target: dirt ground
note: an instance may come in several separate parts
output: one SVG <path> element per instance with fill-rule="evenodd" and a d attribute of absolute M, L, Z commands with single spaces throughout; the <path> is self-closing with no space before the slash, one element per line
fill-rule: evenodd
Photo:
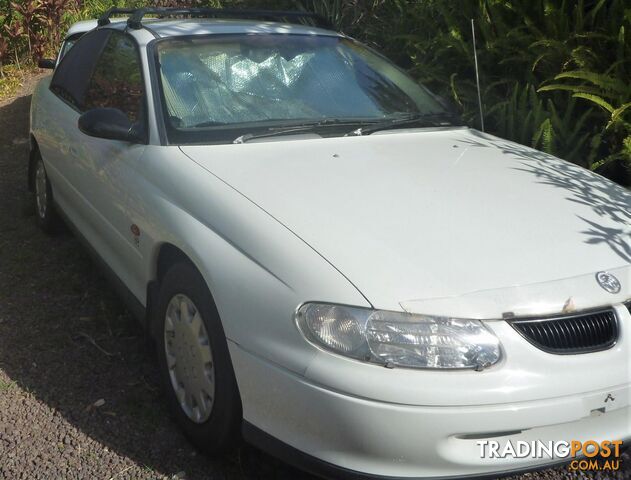
<path fill-rule="evenodd" d="M 195 451 L 170 420 L 161 397 L 152 355 L 146 347 L 141 330 L 126 311 L 88 256 L 71 234 L 66 232 L 53 237 L 46 236 L 37 229 L 34 218 L 26 214 L 24 198 L 28 147 L 28 111 L 35 78 L 26 83 L 17 97 L 0 103 L 0 479 L 62 478 L 101 479 L 145 479 L 168 478 L 206 479 L 312 479 L 251 447 L 245 446 L 227 458 L 211 459 Z M 624 471 L 596 476 L 568 472 L 565 468 L 521 476 L 519 479 L 601 478 L 620 480 L 631 478 L 631 460 L 628 456 L 623 459 Z"/>

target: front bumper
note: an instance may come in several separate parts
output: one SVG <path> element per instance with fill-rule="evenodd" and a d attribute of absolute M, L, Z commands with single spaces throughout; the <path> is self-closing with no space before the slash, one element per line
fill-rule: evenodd
<path fill-rule="evenodd" d="M 498 475 L 542 468 L 569 460 L 556 458 L 524 459 L 481 458 L 479 440 L 499 441 L 502 446 L 507 440 L 516 441 L 625 440 L 631 438 L 631 383 L 603 390 L 540 400 L 511 403 L 464 406 L 415 406 L 372 400 L 339 392 L 311 382 L 279 366 L 270 363 L 229 342 L 232 359 L 242 399 L 244 419 L 252 438 L 261 438 L 261 431 L 309 457 L 312 461 L 337 469 L 336 477 L 442 478 L 493 475 Z M 604 404 L 607 395 L 613 396 L 615 401 Z M 273 450 L 272 442 L 265 442 L 269 450 Z"/>
<path fill-rule="evenodd" d="M 259 429 L 248 422 L 243 422 L 242 435 L 246 441 L 262 450 L 294 467 L 326 479 L 337 480 L 496 480 L 502 478 L 554 468 L 558 468 L 568 465 L 572 461 L 565 460 L 548 463 L 535 467 L 530 467 L 499 471 L 489 473 L 465 475 L 459 475 L 455 477 L 399 477 L 375 475 L 347 469 L 324 461 L 300 451 L 282 442 Z M 628 442 L 621 448 L 622 453 L 628 449 Z"/>

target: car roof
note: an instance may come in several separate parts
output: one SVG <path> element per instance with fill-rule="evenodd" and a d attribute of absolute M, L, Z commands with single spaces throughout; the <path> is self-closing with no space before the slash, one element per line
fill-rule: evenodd
<path fill-rule="evenodd" d="M 76 34 L 80 34 L 85 33 L 97 27 L 98 25 L 98 20 L 94 19 L 87 20 L 81 21 L 75 23 L 71 25 L 67 32 L 65 37 L 66 39 Z M 110 20 L 114 23 L 124 22 L 126 18 L 113 18 Z"/>
<path fill-rule="evenodd" d="M 198 35 L 221 34 L 246 34 L 275 33 L 303 35 L 342 36 L 340 33 L 322 28 L 307 25 L 268 21 L 255 20 L 199 18 L 181 19 L 154 19 L 148 18 L 142 21 L 143 30 L 149 30 L 154 36 L 159 38 Z M 77 33 L 84 33 L 97 27 L 97 20 L 89 20 L 76 23 L 69 29 L 67 37 Z M 124 30 L 128 28 L 125 17 L 114 17 L 106 27 L 120 30 Z"/>

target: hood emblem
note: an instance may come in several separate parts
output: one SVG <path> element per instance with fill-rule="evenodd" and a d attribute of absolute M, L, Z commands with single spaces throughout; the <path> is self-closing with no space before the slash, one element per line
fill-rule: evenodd
<path fill-rule="evenodd" d="M 605 271 L 600 272 L 596 273 L 596 279 L 599 285 L 606 291 L 612 294 L 618 294 L 621 290 L 621 286 L 620 282 L 614 275 L 609 273 Z"/>

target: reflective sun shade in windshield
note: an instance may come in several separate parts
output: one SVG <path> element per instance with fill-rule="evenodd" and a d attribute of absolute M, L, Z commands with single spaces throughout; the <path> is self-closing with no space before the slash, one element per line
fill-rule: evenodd
<path fill-rule="evenodd" d="M 160 77 L 169 140 L 181 143 L 220 139 L 222 135 L 233 139 L 235 130 L 289 124 L 293 122 L 329 119 L 359 119 L 380 120 L 394 115 L 443 112 L 443 108 L 433 96 L 390 62 L 351 40 L 333 36 L 291 35 L 271 34 L 265 35 L 216 35 L 194 39 L 177 39 L 159 42 L 157 47 Z"/>

